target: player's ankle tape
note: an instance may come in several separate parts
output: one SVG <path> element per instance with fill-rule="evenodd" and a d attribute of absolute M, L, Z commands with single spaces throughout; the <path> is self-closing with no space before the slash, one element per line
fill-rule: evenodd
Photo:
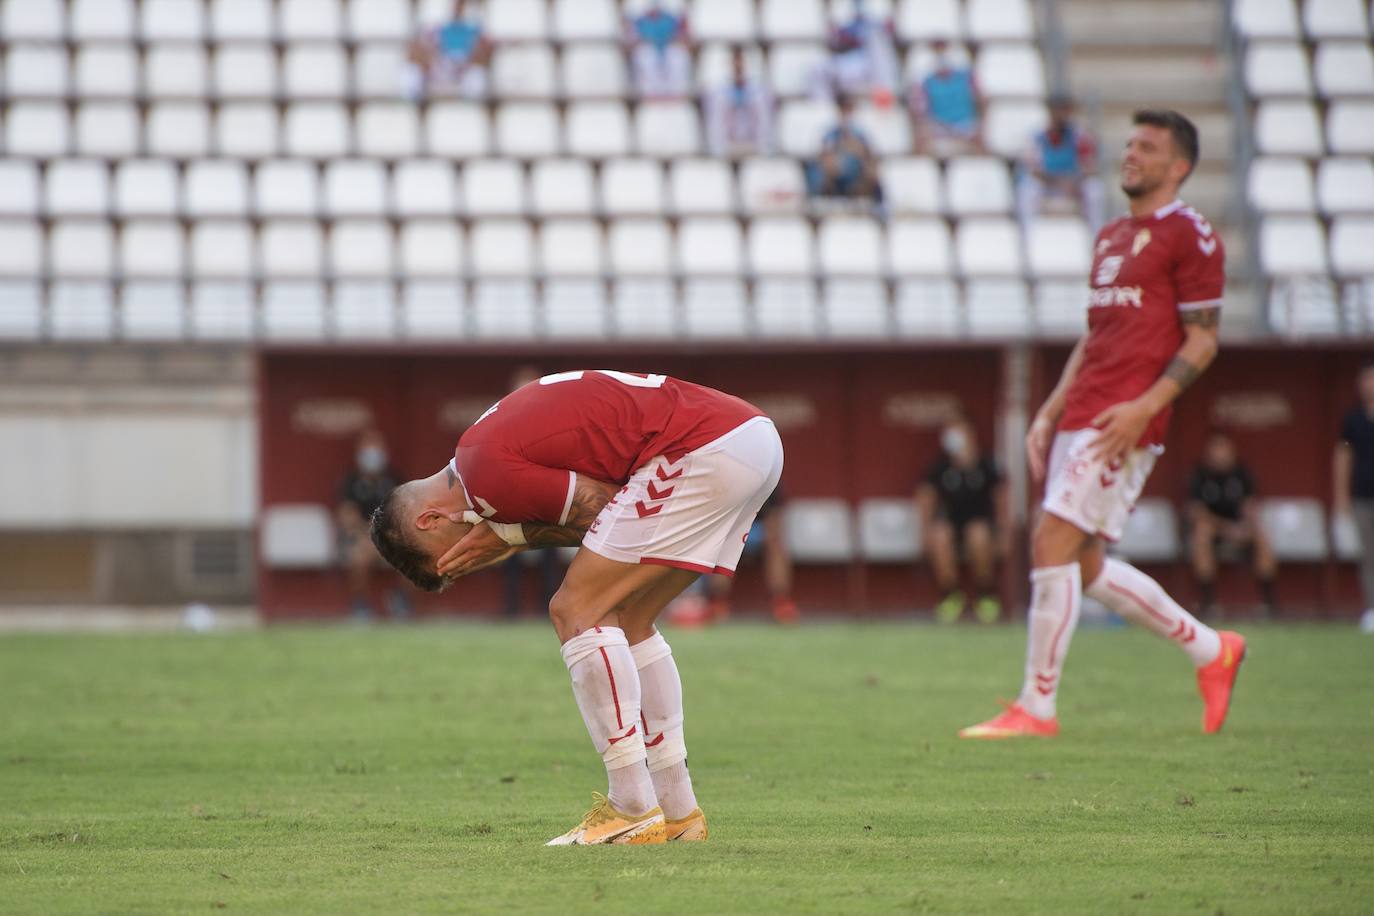
<path fill-rule="evenodd" d="M 623 630 L 617 627 L 593 627 L 564 643 L 560 651 L 566 666 L 570 669 L 584 658 L 602 648 L 617 646 L 629 646 Z"/>
<path fill-rule="evenodd" d="M 640 731 L 636 729 L 635 734 L 609 745 L 601 753 L 606 769 L 611 770 L 633 765 L 646 760 L 647 755 L 643 737 Z"/>
<path fill-rule="evenodd" d="M 642 670 L 654 663 L 673 654 L 671 648 L 662 635 L 656 632 L 652 637 L 629 647 L 637 670 Z"/>
<path fill-rule="evenodd" d="M 652 772 L 657 772 L 685 760 L 688 755 L 682 730 L 678 729 L 675 734 L 665 732 L 661 741 L 653 747 L 646 747 L 648 769 Z"/>

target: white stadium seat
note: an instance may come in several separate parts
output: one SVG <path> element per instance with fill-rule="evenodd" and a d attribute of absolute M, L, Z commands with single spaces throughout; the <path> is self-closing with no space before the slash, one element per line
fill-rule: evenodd
<path fill-rule="evenodd" d="M 66 154 L 69 143 L 69 121 L 66 108 L 62 104 L 47 102 L 17 102 L 10 105 L 5 120 L 5 150 L 10 155 L 41 157 L 45 158 Z"/>
<path fill-rule="evenodd" d="M 828 275 L 873 276 L 881 275 L 885 269 L 883 258 L 885 248 L 879 223 L 875 220 L 864 217 L 837 216 L 822 220 L 818 233 L 818 256 L 821 270 Z"/>
<path fill-rule="evenodd" d="M 1314 39 L 1339 38 L 1367 38 L 1370 26 L 1370 13 L 1367 3 L 1362 0 L 1303 0 L 1303 23 L 1308 36 Z"/>
<path fill-rule="evenodd" d="M 1026 239 L 1027 259 L 1031 274 L 1036 277 L 1075 277 L 1086 284 L 1090 267 L 1092 236 L 1086 224 L 1081 218 L 1045 216 L 1037 219 L 1030 225 Z"/>
<path fill-rule="evenodd" d="M 103 43 L 82 46 L 77 49 L 74 58 L 74 85 L 76 94 L 84 98 L 130 98 L 137 94 L 140 88 L 138 56 L 133 44 L 108 44 Z"/>
<path fill-rule="evenodd" d="M 968 36 L 971 41 L 1028 40 L 1034 37 L 1035 26 L 1029 0 L 965 0 L 965 13 Z"/>
<path fill-rule="evenodd" d="M 356 113 L 356 132 L 359 155 L 390 159 L 402 159 L 416 154 L 419 146 L 419 125 L 417 112 L 414 105 L 398 102 L 374 102 L 360 106 Z"/>
<path fill-rule="evenodd" d="M 521 158 L 534 158 L 557 155 L 560 144 L 560 126 L 557 112 L 551 104 L 538 102 L 513 102 L 501 105 L 496 114 L 496 128 L 497 148 L 503 155 Z"/>
<path fill-rule="evenodd" d="M 64 0 L 6 0 L 0 12 L 0 34 L 12 41 L 60 41 L 65 37 L 66 25 Z"/>
<path fill-rule="evenodd" d="M 988 103 L 984 126 L 984 137 L 989 150 L 998 155 L 1009 158 L 1019 155 L 1024 149 L 1031 135 L 1048 124 L 1048 114 L 1043 103 L 1020 100 L 994 99 Z"/>
<path fill-rule="evenodd" d="M 981 217 L 961 220 L 956 229 L 956 255 L 960 272 L 966 276 L 989 275 L 1005 276 L 1020 275 L 1022 271 L 1020 236 L 1016 226 L 1009 218 Z"/>
<path fill-rule="evenodd" d="M 614 39 L 619 37 L 621 25 L 616 0 L 553 0 L 552 17 L 552 34 L 555 39 L 567 42 L 581 42 L 591 40 Z"/>
<path fill-rule="evenodd" d="M 356 48 L 353 58 L 352 77 L 353 93 L 360 98 L 383 100 L 394 100 L 401 88 L 401 79 L 405 66 L 406 48 L 404 43 L 397 41 L 367 41 Z"/>
<path fill-rule="evenodd" d="M 326 301 L 322 283 L 311 280 L 278 280 L 263 284 L 262 321 L 262 332 L 269 340 L 321 340 L 325 334 Z"/>
<path fill-rule="evenodd" d="M 70 159 L 50 161 L 46 173 L 44 201 L 46 209 L 51 215 L 59 217 L 76 216 L 100 216 L 107 212 L 109 205 L 109 177 L 105 163 L 95 160 Z"/>
<path fill-rule="evenodd" d="M 787 98 L 803 96 L 811 92 L 813 75 L 830 57 L 824 42 L 783 42 L 770 47 L 768 59 L 768 85 L 776 96 Z"/>
<path fill-rule="evenodd" d="M 52 284 L 49 297 L 50 325 L 53 337 L 60 339 L 78 339 L 89 340 L 108 339 L 114 335 L 113 290 L 107 282 L 71 281 L 57 281 Z"/>
<path fill-rule="evenodd" d="M 467 314 L 465 290 L 462 284 L 448 281 L 413 280 L 405 284 L 402 296 L 402 327 L 405 335 L 418 340 L 452 339 L 464 336 L 467 332 Z"/>
<path fill-rule="evenodd" d="M 1280 561 L 1323 562 L 1328 557 L 1327 527 L 1322 503 L 1315 499 L 1284 498 L 1271 498 L 1263 501 L 1261 508 L 1261 525 L 1269 536 L 1275 554 Z"/>
<path fill-rule="evenodd" d="M 566 46 L 561 56 L 559 88 L 562 93 L 574 98 L 618 98 L 627 94 L 627 82 L 625 56 L 617 46 L 609 42 L 579 43 Z"/>
<path fill-rule="evenodd" d="M 167 160 L 148 160 L 129 159 L 119 162 L 115 169 L 113 188 L 113 212 L 120 217 L 140 216 L 171 216 L 179 213 L 178 178 L 175 165 Z"/>
<path fill-rule="evenodd" d="M 324 243 L 319 223 L 312 220 L 274 220 L 264 222 L 258 236 L 258 254 L 263 274 L 271 278 L 316 278 L 324 273 Z"/>
<path fill-rule="evenodd" d="M 984 156 L 966 156 L 953 159 L 947 165 L 945 196 L 950 212 L 959 215 L 983 215 L 1008 213 L 1012 207 L 1012 189 L 1010 175 L 1006 165 L 1000 158 Z"/>
<path fill-rule="evenodd" d="M 30 161 L 17 159 L 0 159 L 0 216 L 35 216 L 39 210 L 39 179 L 36 164 Z"/>
<path fill-rule="evenodd" d="M 1028 336 L 1032 329 L 1030 302 L 1025 283 L 1018 279 L 971 279 L 966 286 L 966 307 L 969 332 L 975 336 L 1006 337 L 1017 339 Z"/>
<path fill-rule="evenodd" d="M 766 338 L 812 339 L 818 336 L 820 329 L 819 305 L 814 281 L 809 278 L 773 278 L 760 279 L 755 285 L 753 299 L 756 326 L 759 334 Z"/>
<path fill-rule="evenodd" d="M 1037 327 L 1043 335 L 1079 338 L 1087 330 L 1087 286 L 1080 280 L 1043 280 L 1035 283 L 1034 298 L 1034 308 Z"/>
<path fill-rule="evenodd" d="M 133 0 L 72 0 L 69 23 L 70 36 L 77 42 L 102 41 L 130 41 L 134 35 L 135 12 Z"/>
<path fill-rule="evenodd" d="M 323 208 L 326 216 L 380 216 L 388 211 L 387 180 L 385 169 L 375 160 L 359 159 L 332 160 L 326 164 L 323 177 Z"/>
<path fill-rule="evenodd" d="M 446 160 L 434 159 L 407 159 L 398 162 L 392 175 L 391 199 L 394 212 L 403 217 L 412 216 L 448 216 L 454 213 L 458 205 L 457 180 L 453 165 Z"/>
<path fill-rule="evenodd" d="M 462 171 L 464 209 L 473 216 L 487 216 L 496 215 L 509 216 L 525 213 L 526 201 L 523 170 L 520 163 L 510 159 L 499 158 L 468 161 Z"/>
<path fill-rule="evenodd" d="M 41 274 L 44 260 L 44 241 L 39 224 L 31 220 L 2 220 L 0 224 L 0 276 L 9 278 L 18 277 L 36 277 Z"/>
<path fill-rule="evenodd" d="M 333 42 L 342 37 L 343 29 L 342 11 L 339 0 L 277 0 L 278 26 L 281 37 L 287 42 L 304 41 Z"/>
<path fill-rule="evenodd" d="M 316 99 L 342 99 L 347 93 L 347 66 L 342 45 L 311 42 L 287 46 L 282 63 L 282 81 L 285 94 L 293 100 Z"/>
<path fill-rule="evenodd" d="M 148 111 L 146 123 L 146 146 L 149 154 L 179 158 L 192 158 L 206 155 L 210 149 L 210 129 L 209 112 L 206 106 L 198 103 L 164 102 L 155 104 Z"/>
<path fill-rule="evenodd" d="M 522 220 L 489 219 L 475 223 L 472 229 L 470 254 L 473 271 L 480 276 L 528 276 L 534 272 L 534 241 L 529 224 Z"/>
<path fill-rule="evenodd" d="M 284 147 L 287 154 L 305 157 L 330 158 L 345 155 L 349 152 L 350 133 L 347 113 L 341 104 L 322 102 L 302 102 L 290 105 L 287 109 L 284 122 Z"/>
<path fill-rule="evenodd" d="M 980 90 L 989 97 L 1043 98 L 1046 93 L 1044 66 L 1039 50 L 1031 44 L 1015 43 L 1007 44 L 995 43 L 986 46 L 980 51 L 975 60 L 975 73 Z"/>
<path fill-rule="evenodd" d="M 144 89 L 150 96 L 169 98 L 200 98 L 208 94 L 208 70 L 204 46 L 182 43 L 153 45 L 146 53 L 144 72 Z"/>
<path fill-rule="evenodd" d="M 403 41 L 409 38 L 413 30 L 412 5 L 408 0 L 346 0 L 346 33 L 353 41 L 368 42 L 386 39 Z"/>
<path fill-rule="evenodd" d="M 387 280 L 373 279 L 340 280 L 334 284 L 332 297 L 335 335 L 341 339 L 371 340 L 393 338 L 397 332 L 397 307 L 394 284 Z"/>
<path fill-rule="evenodd" d="M 644 218 L 629 218 L 612 221 L 607 239 L 612 271 L 619 276 L 665 276 L 674 272 L 671 241 L 666 223 L 658 219 Z"/>
<path fill-rule="evenodd" d="M 790 499 L 784 510 L 784 535 L 788 550 L 793 559 L 801 564 L 847 563 L 854 555 L 854 535 L 850 507 L 842 499 Z"/>
<path fill-rule="evenodd" d="M 245 279 L 253 273 L 252 235 L 246 223 L 234 221 L 204 221 L 193 225 L 189 241 L 190 265 L 193 272 L 200 277 L 219 279 Z M 209 299 L 217 299 L 212 293 Z"/>
<path fill-rule="evenodd" d="M 246 340 L 253 336 L 257 322 L 252 288 L 247 282 L 210 280 L 193 283 L 191 292 L 189 322 L 192 335 L 199 339 L 223 339 Z"/>
<path fill-rule="evenodd" d="M 275 95 L 278 89 L 278 61 L 271 45 L 235 43 L 218 46 L 213 55 L 212 72 L 214 92 L 222 98 L 267 99 Z"/>
<path fill-rule="evenodd" d="M 738 223 L 731 219 L 711 217 L 696 217 L 682 220 L 678 227 L 677 240 L 678 266 L 687 277 L 722 275 L 729 276 L 740 274 L 743 269 L 743 242 Z"/>
<path fill-rule="evenodd" d="M 517 41 L 534 42 L 544 41 L 548 37 L 547 0 L 501 0 L 486 6 L 484 27 L 494 42 L 513 42 Z"/>
<path fill-rule="evenodd" d="M 864 561 L 878 563 L 912 563 L 921 556 L 923 548 L 920 519 L 910 498 L 869 498 L 860 503 L 857 513 L 859 552 Z"/>
<path fill-rule="evenodd" d="M 562 339 L 605 340 L 609 331 L 604 284 L 600 279 L 551 279 L 545 283 L 543 298 L 544 331 L 550 338 Z"/>
<path fill-rule="evenodd" d="M 891 336 L 891 316 L 886 289 L 882 281 L 876 279 L 832 278 L 823 283 L 822 309 L 826 332 L 831 337 L 880 339 L 885 340 Z"/>
<path fill-rule="evenodd" d="M 473 333 L 480 338 L 518 340 L 530 339 L 535 336 L 536 322 L 536 299 L 532 283 L 524 279 L 503 279 L 478 282 L 475 286 L 472 309 Z"/>
<path fill-rule="evenodd" d="M 320 210 L 319 178 L 315 163 L 303 160 L 270 160 L 259 163 L 255 175 L 254 207 L 257 213 L 263 216 L 315 216 Z"/>
<path fill-rule="evenodd" d="M 273 19 L 272 0 L 210 0 L 210 15 L 211 33 L 213 41 L 269 41 L 276 35 L 276 29 Z"/>
<path fill-rule="evenodd" d="M 1367 41 L 1324 41 L 1317 48 L 1313 67 L 1318 94 L 1325 97 L 1342 96 L 1374 96 L 1374 50 Z"/>
<path fill-rule="evenodd" d="M 1118 554 L 1130 562 L 1149 563 L 1166 563 L 1176 561 L 1180 555 L 1180 542 L 1177 519 L 1173 505 L 1168 499 L 1148 498 L 1139 499 L 1134 510 L 1129 514 L 1117 547 Z"/>
<path fill-rule="evenodd" d="M 1321 210 L 1328 214 L 1374 212 L 1374 163 L 1368 157 L 1325 157 L 1318 163 L 1317 178 L 1317 198 Z"/>
<path fill-rule="evenodd" d="M 54 223 L 50 234 L 49 245 L 49 261 L 53 274 L 59 277 L 82 278 L 104 278 L 112 275 L 114 264 L 113 259 L 114 247 L 111 227 L 107 222 L 90 220 L 67 220 Z"/>
<path fill-rule="evenodd" d="M 906 109 L 899 105 L 890 105 L 885 108 L 869 104 L 859 105 L 854 114 L 854 124 L 865 134 L 876 154 L 883 156 L 907 154 L 911 149 L 910 118 Z"/>
<path fill-rule="evenodd" d="M 498 46 L 494 52 L 491 63 L 491 84 L 493 95 L 503 99 L 547 99 L 557 94 L 557 83 L 553 50 L 545 44 L 526 43 Z"/>
<path fill-rule="evenodd" d="M 749 331 L 746 297 L 743 285 L 739 280 L 712 278 L 708 279 L 692 279 L 685 282 L 681 306 L 685 331 L 689 337 L 701 339 L 736 339 L 748 337 Z"/>
<path fill-rule="evenodd" d="M 661 157 L 680 156 L 696 154 L 701 146 L 698 116 L 693 104 L 685 102 L 657 101 L 641 103 L 637 108 L 635 118 L 636 147 L 641 155 Z"/>
<path fill-rule="evenodd" d="M 604 271 L 605 256 L 602 232 L 598 224 L 588 219 L 551 219 L 542 225 L 539 237 L 539 263 L 543 272 L 550 275 L 568 277 L 598 277 Z"/>
<path fill-rule="evenodd" d="M 249 207 L 249 186 L 247 172 L 242 161 L 203 159 L 190 162 L 185 169 L 183 205 L 188 216 L 194 219 L 209 217 L 246 217 Z"/>
<path fill-rule="evenodd" d="M 810 224 L 800 217 L 765 217 L 752 220 L 748 229 L 748 253 L 750 269 L 756 274 L 767 276 L 787 276 L 810 277 L 815 268 L 814 239 Z"/>
<path fill-rule="evenodd" d="M 1251 163 L 1247 181 L 1248 197 L 1250 202 L 1257 210 L 1267 213 L 1311 213 L 1315 205 L 1311 171 L 1304 159 L 1273 157 L 1256 157 Z"/>
<path fill-rule="evenodd" d="M 644 159 L 618 159 L 609 161 L 602 166 L 600 180 L 600 198 L 603 209 L 610 215 L 657 215 L 665 211 L 665 185 L 662 170 L 657 162 Z"/>
<path fill-rule="evenodd" d="M 735 209 L 735 199 L 732 176 L 727 163 L 720 159 L 680 159 L 672 163 L 669 170 L 669 192 L 671 211 L 680 214 L 713 214 L 732 213 Z"/>
<path fill-rule="evenodd" d="M 759 18 L 761 37 L 767 41 L 804 40 L 822 40 L 826 37 L 828 24 L 824 0 L 762 0 Z"/>
<path fill-rule="evenodd" d="M 347 277 L 386 278 L 391 276 L 395 268 L 394 238 L 389 225 L 381 220 L 345 219 L 334 222 L 329 233 L 329 262 L 332 275 Z"/>
<path fill-rule="evenodd" d="M 1237 30 L 1244 36 L 1250 39 L 1295 39 L 1299 37 L 1297 13 L 1292 0 L 1235 0 L 1233 7 L 1233 22 Z"/>
<path fill-rule="evenodd" d="M 693 35 L 699 41 L 719 41 L 737 43 L 751 43 L 755 36 L 754 5 L 750 3 L 742 3 L 737 0 L 693 0 L 688 15 Z"/>
<path fill-rule="evenodd" d="M 1328 144 L 1331 152 L 1338 154 L 1374 156 L 1374 101 L 1342 101 L 1333 102 L 1327 110 L 1326 127 Z"/>
<path fill-rule="evenodd" d="M 798 213 L 805 198 L 805 185 L 800 164 L 793 159 L 781 158 L 750 158 L 741 162 L 739 174 L 740 198 L 745 210 L 752 214 Z"/>
<path fill-rule="evenodd" d="M 1255 139 L 1260 152 L 1268 154 L 1301 156 L 1311 158 L 1320 156 L 1323 151 L 1321 131 L 1314 106 L 1308 101 L 1269 100 L 1259 103 L 1255 121 Z"/>
<path fill-rule="evenodd" d="M 142 143 L 139 115 L 135 107 L 129 102 L 90 102 L 80 105 L 76 115 L 76 148 L 78 153 L 109 158 L 120 158 L 134 155 L 140 151 Z"/>
<path fill-rule="evenodd" d="M 66 47 L 58 45 L 42 45 L 10 44 L 6 55 L 3 80 L 6 93 L 12 98 L 58 98 L 64 96 L 68 87 L 69 62 Z"/>
<path fill-rule="evenodd" d="M 140 277 L 175 278 L 181 274 L 185 265 L 185 240 L 181 224 L 168 220 L 132 220 L 125 224 L 120 234 L 119 245 L 119 269 L 124 277 Z"/>
<path fill-rule="evenodd" d="M 1261 97 L 1285 96 L 1306 98 L 1313 92 L 1307 54 L 1298 42 L 1266 42 L 1253 44 L 1246 50 L 1244 70 L 1246 87 L 1252 96 Z"/>
<path fill-rule="evenodd" d="M 538 160 L 531 168 L 530 183 L 531 206 L 534 212 L 543 216 L 578 216 L 591 214 L 595 209 L 595 184 L 590 164 L 581 159 Z"/>
<path fill-rule="evenodd" d="M 1337 217 L 1332 223 L 1330 245 L 1331 262 L 1334 273 L 1342 277 L 1365 277 L 1374 276 L 1374 215 Z"/>
<path fill-rule="evenodd" d="M 1277 216 L 1265 218 L 1260 228 L 1259 246 L 1260 264 L 1268 275 L 1302 275 L 1325 274 L 1327 270 L 1325 236 L 1321 225 L 1315 218 L 1308 216 Z"/>
<path fill-rule="evenodd" d="M 453 278 L 461 275 L 465 268 L 463 236 L 460 227 L 451 220 L 408 220 L 401 226 L 398 243 L 400 271 L 408 276 Z"/>
<path fill-rule="evenodd" d="M 622 278 L 615 282 L 611 299 L 614 336 L 623 339 L 664 339 L 678 336 L 678 324 L 677 301 L 672 282 L 664 278 Z"/>
<path fill-rule="evenodd" d="M 900 277 L 921 276 L 940 277 L 949 275 L 953 270 L 953 260 L 948 226 L 945 221 L 933 218 L 899 218 L 893 220 L 888 227 L 888 255 L 893 274 Z"/>
<path fill-rule="evenodd" d="M 428 107 L 425 117 L 425 136 L 427 149 L 430 155 L 464 158 L 489 154 L 491 147 L 491 130 L 485 109 L 477 104 L 469 102 L 436 102 Z"/>
<path fill-rule="evenodd" d="M 1340 335 L 1341 329 L 1335 286 L 1327 276 L 1308 275 L 1279 278 L 1272 281 L 1267 306 L 1268 327 L 1283 335 L 1296 338 Z"/>
<path fill-rule="evenodd" d="M 578 102 L 570 105 L 567 112 L 566 133 L 568 150 L 573 155 L 590 158 L 601 158 L 623 155 L 629 151 L 630 139 L 629 119 L 624 104 L 617 102 Z"/>
<path fill-rule="evenodd" d="M 777 128 L 780 147 L 787 155 L 800 158 L 816 156 L 824 134 L 835 126 L 837 116 L 835 106 L 829 101 L 807 99 L 787 102 L 782 105 Z"/>
<path fill-rule="evenodd" d="M 218 154 L 250 159 L 266 158 L 277 154 L 279 147 L 279 118 L 275 107 L 265 103 L 238 102 L 221 105 L 218 109 L 215 128 L 216 146 Z"/>
<path fill-rule="evenodd" d="M 123 284 L 121 295 L 120 334 L 126 339 L 151 340 L 181 339 L 185 334 L 185 297 L 182 283 L 170 280 L 150 280 L 146 281 L 130 281 Z"/>
<path fill-rule="evenodd" d="M 901 0 L 894 23 L 898 35 L 909 42 L 928 42 L 935 39 L 958 40 L 962 37 L 962 18 L 959 0 Z"/>

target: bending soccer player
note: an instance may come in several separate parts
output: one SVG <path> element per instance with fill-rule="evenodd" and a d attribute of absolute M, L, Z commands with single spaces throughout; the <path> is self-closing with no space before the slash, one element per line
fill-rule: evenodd
<path fill-rule="evenodd" d="M 1153 579 L 1128 564 L 1105 556 L 1104 540 L 1117 540 L 1162 447 L 1173 401 L 1209 366 L 1218 349 L 1217 333 L 1224 281 L 1224 249 L 1209 223 L 1176 196 L 1198 159 L 1196 127 L 1177 111 L 1137 111 L 1121 164 L 1121 186 L 1130 201 L 1130 215 L 1109 223 L 1098 233 L 1093 258 L 1087 332 L 1073 349 L 1058 384 L 1032 421 L 1026 440 L 1027 463 L 1037 483 L 1048 475 L 1041 516 L 1032 539 L 1032 590 L 1024 682 L 1018 701 L 993 719 L 961 730 L 962 738 L 1057 735 L 1056 694 L 1084 592 L 1125 619 L 1175 643 L 1194 665 L 1204 705 L 1202 728 L 1208 734 L 1221 729 L 1246 645 L 1240 634 L 1210 629 L 1182 608 Z"/>
<path fill-rule="evenodd" d="M 399 485 L 372 518 L 372 538 L 382 556 L 421 589 L 440 591 L 461 576 L 504 560 L 522 549 L 581 545 L 549 607 L 583 720 L 608 772 L 609 790 L 577 826 L 548 845 L 582 845 L 707 839 L 706 820 L 696 802 L 686 763 L 681 682 L 669 646 L 653 624 L 662 609 L 701 573 L 733 574 L 754 517 L 779 480 L 783 464 L 782 444 L 771 421 L 753 406 L 728 394 L 670 378 L 600 370 L 551 374 L 515 390 L 488 410 L 460 437 L 453 460 L 435 475 Z"/>

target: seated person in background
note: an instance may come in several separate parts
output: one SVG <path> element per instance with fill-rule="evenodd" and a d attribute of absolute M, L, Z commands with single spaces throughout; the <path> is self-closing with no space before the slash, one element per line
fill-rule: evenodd
<path fill-rule="evenodd" d="M 913 85 L 907 100 L 913 120 L 916 152 L 944 157 L 983 151 L 982 131 L 983 98 L 970 65 L 955 63 L 946 40 L 936 40 L 931 45 L 936 60 L 934 69 Z"/>
<path fill-rule="evenodd" d="M 877 174 L 877 159 L 866 136 L 853 122 L 854 102 L 851 97 L 842 96 L 839 101 L 839 123 L 824 135 L 818 157 L 805 163 L 808 193 L 812 197 L 841 197 L 857 199 L 870 199 L 881 206 L 882 193 Z"/>
<path fill-rule="evenodd" d="M 936 608 L 936 619 L 948 624 L 957 620 L 967 604 L 967 596 L 960 586 L 959 565 L 960 553 L 970 569 L 978 595 L 973 606 L 978 621 L 992 624 L 1002 615 L 994 572 L 997 553 L 1006 551 L 1005 539 L 1010 535 L 1009 507 L 1002 477 L 992 455 L 980 452 L 974 429 L 965 417 L 955 417 L 946 423 L 941 434 L 942 456 L 933 464 L 915 493 L 925 546 L 937 587 L 943 596 Z"/>
<path fill-rule="evenodd" d="M 1189 486 L 1188 520 L 1191 526 L 1190 544 L 1192 565 L 1200 586 L 1202 601 L 1201 615 L 1210 617 L 1216 611 L 1214 582 L 1217 564 L 1216 547 L 1220 544 L 1235 550 L 1250 550 L 1266 614 L 1275 610 L 1274 587 L 1276 560 L 1267 536 L 1260 523 L 1253 479 L 1248 469 L 1238 460 L 1234 443 L 1222 432 L 1213 432 L 1207 438 L 1201 460 L 1193 472 Z"/>
<path fill-rule="evenodd" d="M 485 97 L 487 90 L 487 68 L 491 59 L 492 43 L 485 35 L 480 19 L 467 13 L 468 0 L 455 0 L 451 19 L 440 26 L 422 31 L 408 45 L 405 79 L 406 95 L 419 102 L 433 91 L 450 91 L 471 99 Z"/>
<path fill-rule="evenodd" d="M 1332 509 L 1336 516 L 1353 518 L 1360 552 L 1359 568 L 1365 606 L 1361 619 L 1361 630 L 1366 633 L 1374 633 L 1374 360 L 1361 367 L 1357 377 L 1358 403 L 1349 409 L 1343 418 L 1332 464 L 1333 498 Z"/>
<path fill-rule="evenodd" d="M 1097 233 L 1103 221 L 1104 189 L 1098 173 L 1097 143 L 1089 133 L 1074 122 L 1074 101 L 1059 95 L 1050 101 L 1051 122 L 1047 128 L 1034 134 L 1023 156 L 1017 183 L 1017 209 L 1023 232 L 1051 203 L 1060 209 L 1080 212 L 1092 233 Z"/>
<path fill-rule="evenodd" d="M 855 0 L 852 19 L 840 24 L 832 25 L 827 43 L 830 56 L 811 73 L 812 93 L 819 98 L 835 95 L 869 96 L 876 105 L 885 108 L 892 104 L 898 83 L 898 70 L 892 35 L 892 22 L 866 12 L 863 0 Z"/>
<path fill-rule="evenodd" d="M 690 53 L 690 39 L 685 16 L 664 11 L 661 0 L 651 0 L 647 10 L 627 22 L 627 41 L 636 89 L 642 99 L 674 99 L 689 96 L 692 85 L 692 65 Z"/>
<path fill-rule="evenodd" d="M 773 99 L 766 85 L 760 80 L 750 78 L 744 48 L 737 45 L 731 52 L 732 75 L 729 82 L 708 92 L 703 100 L 705 127 L 708 150 L 712 156 L 724 158 L 754 155 L 768 155 L 773 150 Z"/>
<path fill-rule="evenodd" d="M 350 597 L 350 610 L 354 617 L 363 620 L 370 619 L 374 614 L 369 593 L 369 578 L 372 570 L 386 568 L 369 535 L 369 525 L 372 514 L 398 484 L 398 477 L 389 467 L 385 441 L 377 430 L 368 429 L 359 436 L 355 456 L 356 463 L 340 483 L 335 515 L 341 561 L 345 569 Z M 393 618 L 407 617 L 411 610 L 411 603 L 405 592 L 396 587 L 387 597 L 388 611 Z"/>

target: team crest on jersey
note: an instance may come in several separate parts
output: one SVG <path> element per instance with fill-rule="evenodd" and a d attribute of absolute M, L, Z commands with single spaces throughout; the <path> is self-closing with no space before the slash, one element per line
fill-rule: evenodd
<path fill-rule="evenodd" d="M 1117 276 L 1124 260 L 1124 256 L 1110 256 L 1102 258 L 1099 264 L 1094 279 L 1094 285 L 1105 286 L 1113 283 Z"/>
<path fill-rule="evenodd" d="M 1133 257 L 1138 255 L 1151 241 L 1151 231 L 1147 228 L 1142 228 L 1136 235 L 1133 241 L 1131 252 Z"/>

